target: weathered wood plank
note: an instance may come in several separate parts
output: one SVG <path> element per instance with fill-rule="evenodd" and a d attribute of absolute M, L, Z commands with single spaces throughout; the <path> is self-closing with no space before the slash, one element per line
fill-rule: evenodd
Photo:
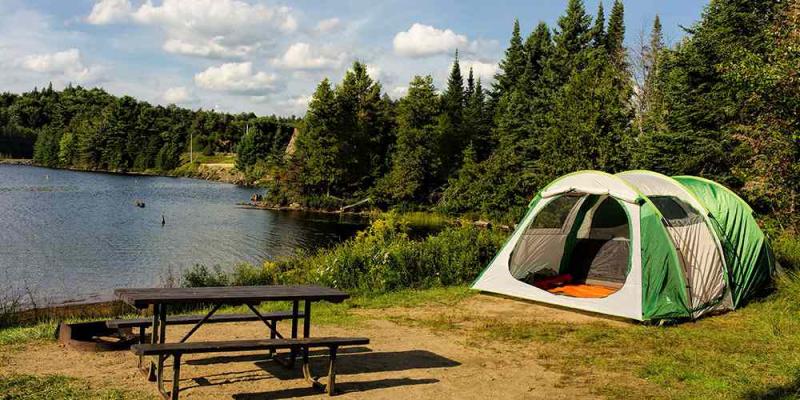
<path fill-rule="evenodd" d="M 117 298 L 137 308 L 145 308 L 152 304 L 190 304 L 195 303 L 234 304 L 253 304 L 265 301 L 292 301 L 299 300 L 318 301 L 323 300 L 336 303 L 343 301 L 350 296 L 337 289 L 314 285 L 273 285 L 271 286 L 244 286 L 222 287 L 180 288 L 138 288 L 116 289 L 114 293 Z"/>
<path fill-rule="evenodd" d="M 281 349 L 286 349 L 299 346 L 318 347 L 364 345 L 369 344 L 369 338 L 351 337 L 319 337 L 315 338 L 281 339 L 268 339 L 225 341 L 194 342 L 184 343 L 140 344 L 131 346 L 131 351 L 138 355 L 158 355 L 224 352 Z"/>
<path fill-rule="evenodd" d="M 249 313 L 247 314 L 216 314 L 205 323 L 216 323 L 239 322 L 259 321 L 259 317 L 254 314 Z M 108 328 L 117 328 L 148 327 L 152 325 L 152 318 L 139 318 L 137 319 L 118 319 L 105 321 Z M 183 325 L 194 324 L 200 321 L 204 315 L 180 315 L 178 316 L 167 316 L 167 325 Z M 291 310 L 279 312 L 262 313 L 266 320 L 284 320 L 292 318 Z M 303 312 L 298 317 L 303 318 Z"/>

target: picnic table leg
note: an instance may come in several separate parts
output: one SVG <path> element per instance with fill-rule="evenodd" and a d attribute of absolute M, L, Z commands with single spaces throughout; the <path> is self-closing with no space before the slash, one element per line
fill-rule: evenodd
<path fill-rule="evenodd" d="M 295 300 L 292 304 L 292 317 L 291 338 L 296 340 L 297 336 L 298 327 L 299 309 L 299 301 Z M 293 346 L 290 351 L 290 357 L 288 363 L 287 368 L 293 368 L 296 358 L 296 351 Z"/>
<path fill-rule="evenodd" d="M 159 324 L 160 308 L 160 304 L 153 304 L 153 318 L 151 338 L 151 344 L 155 344 L 158 343 Z M 152 382 L 156 380 L 156 376 L 155 365 L 151 359 L 150 361 L 148 371 L 148 381 Z"/>
<path fill-rule="evenodd" d="M 329 372 L 328 381 L 326 389 L 329 395 L 332 396 L 335 394 L 335 386 L 336 368 L 335 366 L 338 346 L 331 346 L 329 354 Z"/>
<path fill-rule="evenodd" d="M 139 334 L 138 343 L 140 344 L 144 344 L 145 334 L 145 327 L 140 325 L 139 330 Z M 139 370 L 143 370 L 143 355 L 139 355 L 138 358 L 138 366 Z"/>
<path fill-rule="evenodd" d="M 311 310 L 311 301 L 305 299 L 304 310 L 304 314 L 303 337 L 306 338 L 310 337 Z M 308 355 L 308 346 L 304 350 L 306 358 Z"/>
<path fill-rule="evenodd" d="M 160 307 L 159 318 L 159 343 L 162 344 L 165 342 L 166 320 L 166 305 L 162 304 Z M 157 383 L 159 391 L 163 392 L 163 376 L 165 356 L 161 355 L 158 355 L 158 366 L 156 371 L 157 375 Z"/>
<path fill-rule="evenodd" d="M 273 320 L 273 326 L 271 330 L 270 328 L 270 339 L 273 340 L 276 338 L 277 323 L 276 319 L 274 322 Z M 269 358 L 272 359 L 275 357 L 275 350 L 270 348 L 269 353 Z"/>
<path fill-rule="evenodd" d="M 312 375 L 310 370 L 309 359 L 309 347 L 305 345 L 302 349 L 303 367 L 303 372 L 305 379 L 312 383 L 316 386 L 319 384 L 316 380 Z M 310 335 L 310 326 L 311 310 L 310 308 L 311 302 L 307 300 L 304 303 L 304 314 L 303 337 L 307 339 Z"/>
<path fill-rule="evenodd" d="M 178 400 L 179 390 L 180 373 L 181 353 L 176 353 L 173 358 L 174 359 L 173 372 L 172 390 L 170 392 L 170 400 Z"/>

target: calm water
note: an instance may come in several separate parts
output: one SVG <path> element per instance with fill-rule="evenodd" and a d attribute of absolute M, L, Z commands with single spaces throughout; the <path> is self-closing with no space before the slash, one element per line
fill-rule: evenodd
<path fill-rule="evenodd" d="M 109 296 L 113 288 L 156 285 L 171 273 L 176 276 L 195 264 L 230 266 L 241 261 L 256 263 L 293 253 L 298 249 L 311 249 L 341 240 L 352 235 L 361 226 L 330 219 L 311 218 L 308 214 L 277 212 L 242 208 L 235 205 L 248 200 L 254 190 L 231 185 L 191 179 L 156 177 L 141 177 L 56 170 L 25 166 L 0 165 L 0 297 L 21 289 L 30 289 L 37 297 L 52 301 L 78 300 Z M 135 207 L 136 199 L 145 201 L 146 208 Z M 167 224 L 160 224 L 163 213 Z"/>

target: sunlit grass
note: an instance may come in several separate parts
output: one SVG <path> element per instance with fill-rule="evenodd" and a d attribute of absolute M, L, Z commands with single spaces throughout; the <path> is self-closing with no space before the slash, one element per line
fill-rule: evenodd
<path fill-rule="evenodd" d="M 58 399 L 81 400 L 92 400 L 96 399 L 111 400 L 153 399 L 153 395 L 132 391 L 115 389 L 93 390 L 87 384 L 77 379 L 59 375 L 36 376 L 13 374 L 15 375 L 0 376 L 0 397 L 4 400 L 49 400 Z"/>

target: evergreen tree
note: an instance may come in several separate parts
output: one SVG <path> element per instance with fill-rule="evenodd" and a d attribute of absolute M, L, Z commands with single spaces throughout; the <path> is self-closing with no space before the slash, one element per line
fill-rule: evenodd
<path fill-rule="evenodd" d="M 441 95 L 442 109 L 442 114 L 439 120 L 439 128 L 441 141 L 438 146 L 438 150 L 443 166 L 443 173 L 448 175 L 457 169 L 461 153 L 470 140 L 470 132 L 464 130 L 463 121 L 463 115 L 465 103 L 464 92 L 464 83 L 458 59 L 458 52 L 456 51 L 446 89 Z"/>
<path fill-rule="evenodd" d="M 335 89 L 338 116 L 340 123 L 338 127 L 338 141 L 340 148 L 340 157 L 342 178 L 333 192 L 339 195 L 354 197 L 370 188 L 377 179 L 384 173 L 383 169 L 389 146 L 392 140 L 391 123 L 387 118 L 388 116 L 386 99 L 381 96 L 381 86 L 368 75 L 366 65 L 356 61 L 351 69 L 347 71 L 342 83 Z"/>
<path fill-rule="evenodd" d="M 324 79 L 318 86 L 310 102 L 301 132 L 297 139 L 293 162 L 299 167 L 299 178 L 303 187 L 302 192 L 308 194 L 325 194 L 329 196 L 344 175 L 341 144 L 338 131 L 340 122 L 337 107 L 336 97 L 328 79 Z"/>
<path fill-rule="evenodd" d="M 506 93 L 510 92 L 520 76 L 522 75 L 525 64 L 525 52 L 520 31 L 519 21 L 515 19 L 509 46 L 505 53 L 504 57 L 499 64 L 499 71 L 495 76 L 495 81 L 492 96 L 495 102 Z"/>
<path fill-rule="evenodd" d="M 643 167 L 653 169 L 670 175 L 687 174 L 707 176 L 734 187 L 741 185 L 731 173 L 735 160 L 734 150 L 737 146 L 737 139 L 727 127 L 739 119 L 744 97 L 740 87 L 732 85 L 721 72 L 740 62 L 744 53 L 763 55 L 770 42 L 766 28 L 776 16 L 779 3 L 771 1 L 720 0 L 712 2 L 706 9 L 701 20 L 690 31 L 693 35 L 681 43 L 675 51 L 663 51 L 659 59 L 659 85 L 668 111 L 664 115 L 664 130 L 646 133 L 641 145 Z"/>
<path fill-rule="evenodd" d="M 585 62 L 585 58 L 578 56 L 590 45 L 591 35 L 591 17 L 586 14 L 582 0 L 570 0 L 565 13 L 558 19 L 557 28 L 554 33 L 553 40 L 553 53 L 546 64 L 545 73 L 546 85 L 551 93 L 555 94 L 560 87 L 564 85 L 572 72 L 581 67 L 580 63 Z"/>
<path fill-rule="evenodd" d="M 620 0 L 615 0 L 609 19 L 606 40 L 606 48 L 608 53 L 612 58 L 613 62 L 618 66 L 622 66 L 625 62 L 626 53 L 624 45 L 625 30 L 624 21 L 624 6 Z"/>
<path fill-rule="evenodd" d="M 408 94 L 399 102 L 397 120 L 398 130 L 396 147 L 393 157 L 391 170 L 382 183 L 380 190 L 388 200 L 394 203 L 412 202 L 427 203 L 431 192 L 441 184 L 441 161 L 438 156 L 437 117 L 440 112 L 440 100 L 436 93 L 431 76 L 416 76 L 409 85 Z"/>
<path fill-rule="evenodd" d="M 482 86 L 481 79 L 479 78 L 470 92 L 469 88 L 469 84 L 467 93 L 472 93 L 466 99 L 466 103 L 464 111 L 464 118 L 463 129 L 469 140 L 467 147 L 471 147 L 476 159 L 484 160 L 489 154 L 493 144 L 491 138 L 492 120 L 492 116 L 487 104 L 485 91 Z M 467 82 L 472 81 L 472 69 L 470 69 L 470 78 Z"/>
<path fill-rule="evenodd" d="M 470 67 L 467 80 L 467 86 L 464 93 L 464 98 L 468 103 L 470 98 L 471 99 L 475 92 L 475 82 L 473 74 L 473 69 L 474 68 Z"/>
<path fill-rule="evenodd" d="M 602 0 L 598 6 L 598 10 L 591 33 L 591 43 L 594 48 L 600 48 L 606 46 L 607 40 L 605 29 L 605 18 L 603 5 Z"/>

